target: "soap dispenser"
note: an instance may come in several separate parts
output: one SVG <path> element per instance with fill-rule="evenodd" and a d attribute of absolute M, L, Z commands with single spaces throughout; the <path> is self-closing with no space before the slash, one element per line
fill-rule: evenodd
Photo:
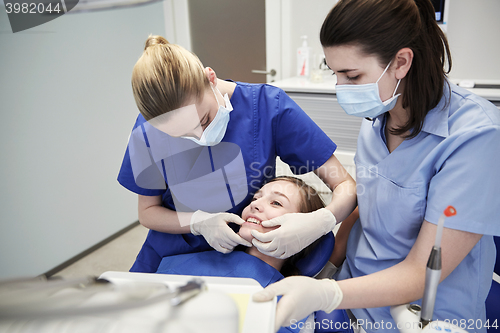
<path fill-rule="evenodd" d="M 310 53 L 310 48 L 308 47 L 307 40 L 307 36 L 302 36 L 302 46 L 297 49 L 297 76 L 302 77 L 309 77 L 310 69 L 310 63 L 309 65 L 310 59 L 309 60 Z"/>

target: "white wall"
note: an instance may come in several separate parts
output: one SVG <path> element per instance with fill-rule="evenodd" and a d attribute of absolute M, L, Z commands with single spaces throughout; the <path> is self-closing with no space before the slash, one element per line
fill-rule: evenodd
<path fill-rule="evenodd" d="M 68 14 L 36 28 L 13 34 L 3 7 L 0 4 L 0 108 L 2 124 L 0 135 L 0 268 L 0 278 L 41 274 L 55 267 L 137 220 L 137 196 L 120 186 L 116 180 L 126 146 L 128 136 L 137 115 L 130 85 L 132 67 L 142 52 L 144 42 L 149 34 L 164 34 L 163 3 L 159 2 L 151 5 L 90 13 Z"/>
<path fill-rule="evenodd" d="M 499 59 L 500 51 L 499 35 L 500 31 L 500 1 L 496 0 L 448 0 L 449 8 L 449 12 L 447 32 L 451 50 L 453 65 L 450 77 L 454 79 L 462 79 L 482 81 L 489 80 L 493 80 L 500 81 L 500 63 Z"/>
<path fill-rule="evenodd" d="M 448 0 L 449 10 L 447 28 L 447 33 L 453 58 L 453 67 L 450 77 L 455 79 L 488 80 L 500 80 L 500 62 L 498 58 L 500 51 L 500 43 L 498 43 L 498 33 L 500 33 L 500 0 Z M 296 76 L 296 50 L 301 44 L 301 35 L 307 35 L 312 55 L 323 53 L 319 40 L 319 33 L 323 20 L 337 1 L 333 0 L 316 0 L 312 2 L 300 0 L 283 0 L 282 4 L 283 10 L 283 38 L 288 42 L 284 47 L 282 54 L 283 62 L 287 66 L 283 70 L 283 79 Z"/>
<path fill-rule="evenodd" d="M 316 55 L 322 55 L 323 51 L 319 39 L 319 35 L 322 23 L 331 9 L 337 2 L 337 0 L 316 0 L 312 1 L 296 0 L 284 0 L 282 3 L 285 18 L 282 18 L 283 22 L 283 39 L 290 41 L 284 47 L 282 55 L 285 63 L 288 63 L 288 68 L 284 68 L 283 79 L 297 75 L 296 65 L 296 61 L 297 48 L 302 45 L 302 41 L 301 36 L 308 35 L 308 44 L 311 49 L 311 66 L 319 66 Z"/>

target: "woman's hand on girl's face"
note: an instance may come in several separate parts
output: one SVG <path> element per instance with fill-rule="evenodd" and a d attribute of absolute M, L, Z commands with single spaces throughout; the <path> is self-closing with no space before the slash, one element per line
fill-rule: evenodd
<path fill-rule="evenodd" d="M 285 259 L 297 253 L 314 242 L 314 241 L 332 230 L 336 223 L 335 217 L 326 207 L 310 213 L 291 213 L 280 216 L 268 221 L 263 222 L 264 226 L 269 227 L 281 226 L 277 229 L 264 234 L 253 231 L 251 232 L 255 239 L 251 242 L 261 253 L 276 258 Z"/>
<path fill-rule="evenodd" d="M 281 216 L 287 213 L 294 213 L 300 211 L 301 197 L 298 186 L 290 182 L 277 180 L 265 185 L 255 194 L 251 203 L 243 210 L 242 217 L 245 222 L 240 228 L 239 235 L 246 240 L 251 242 L 253 238 L 251 231 L 255 230 L 261 233 L 266 233 L 278 228 L 279 226 L 264 227 L 262 224 L 263 221 L 267 221 L 276 217 Z"/>

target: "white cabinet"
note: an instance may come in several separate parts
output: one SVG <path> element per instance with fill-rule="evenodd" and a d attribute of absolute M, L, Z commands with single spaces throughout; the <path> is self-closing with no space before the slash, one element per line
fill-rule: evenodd
<path fill-rule="evenodd" d="M 338 146 L 337 150 L 352 152 L 356 152 L 357 139 L 362 119 L 357 117 L 348 116 L 340 106 L 334 94 L 304 93 L 291 92 L 287 94 L 305 111 Z"/>

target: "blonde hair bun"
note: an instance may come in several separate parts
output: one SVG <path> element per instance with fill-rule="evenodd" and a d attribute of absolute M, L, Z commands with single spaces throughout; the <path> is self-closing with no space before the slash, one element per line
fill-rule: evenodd
<path fill-rule="evenodd" d="M 150 35 L 147 40 L 145 44 L 145 50 L 149 47 L 157 45 L 165 45 L 170 43 L 163 37 L 158 35 Z"/>
<path fill-rule="evenodd" d="M 210 82 L 198 57 L 181 46 L 170 43 L 163 37 L 156 35 L 150 35 L 147 39 L 143 53 L 135 65 L 132 74 L 132 85 L 134 97 L 139 110 L 145 119 L 149 120 L 186 105 L 187 101 L 192 104 L 193 99 L 200 100 L 206 90 L 210 88 Z"/>

